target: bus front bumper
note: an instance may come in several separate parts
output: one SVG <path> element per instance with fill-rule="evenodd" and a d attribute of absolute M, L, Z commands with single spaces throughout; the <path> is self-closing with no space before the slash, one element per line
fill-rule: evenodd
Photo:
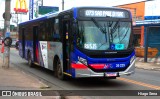
<path fill-rule="evenodd" d="M 86 68 L 88 69 L 75 69 L 75 78 L 79 78 L 90 77 L 107 77 L 106 74 L 107 73 L 101 72 L 103 73 L 98 73 L 91 70 L 92 69 Z M 135 70 L 135 59 L 125 71 L 117 72 L 117 77 L 123 75 L 129 75 L 134 74 Z"/>

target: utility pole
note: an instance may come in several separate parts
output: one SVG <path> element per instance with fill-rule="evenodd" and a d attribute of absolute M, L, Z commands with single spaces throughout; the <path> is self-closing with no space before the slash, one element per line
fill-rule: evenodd
<path fill-rule="evenodd" d="M 43 6 L 43 1 L 44 0 L 41 1 L 42 3 L 41 5 Z"/>
<path fill-rule="evenodd" d="M 5 28 L 3 36 L 5 38 L 7 35 L 7 33 L 10 33 L 10 20 L 11 16 L 10 11 L 10 4 L 11 0 L 5 0 L 5 9 L 4 20 L 5 18 L 4 26 L 4 30 Z M 3 67 L 5 68 L 9 68 L 10 58 L 10 47 L 6 46 L 4 47 L 3 60 Z"/>
<path fill-rule="evenodd" d="M 18 39 L 18 28 L 19 30 L 18 24 L 19 20 L 18 15 L 18 11 L 17 14 L 17 28 L 16 33 L 17 31 L 16 35 L 16 39 Z"/>
<path fill-rule="evenodd" d="M 64 0 L 62 0 L 62 10 L 64 10 Z"/>
<path fill-rule="evenodd" d="M 144 62 L 147 62 L 148 54 L 148 35 L 150 27 L 147 27 L 147 29 L 145 37 L 145 43 L 144 56 Z"/>

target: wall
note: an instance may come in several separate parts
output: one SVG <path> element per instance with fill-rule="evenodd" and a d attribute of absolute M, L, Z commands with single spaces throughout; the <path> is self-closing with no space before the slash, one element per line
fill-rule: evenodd
<path fill-rule="evenodd" d="M 148 27 L 149 28 L 148 37 L 148 46 L 154 48 L 158 49 L 158 53 L 157 56 L 160 56 L 160 25 L 159 23 L 157 24 L 151 24 L 145 27 L 146 28 Z M 145 5 L 145 20 L 156 20 L 158 19 L 159 21 L 160 17 L 160 0 L 155 0 L 153 1 L 149 1 L 145 3 L 146 7 Z"/>

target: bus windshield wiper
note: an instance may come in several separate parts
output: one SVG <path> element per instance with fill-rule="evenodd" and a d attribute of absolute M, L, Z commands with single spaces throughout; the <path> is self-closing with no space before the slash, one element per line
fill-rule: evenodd
<path fill-rule="evenodd" d="M 107 33 L 99 23 L 98 25 L 98 22 L 93 18 L 90 19 L 93 21 L 93 22 L 98 28 L 102 33 Z"/>
<path fill-rule="evenodd" d="M 130 28 L 128 28 L 126 32 L 125 33 L 125 34 L 121 40 L 118 42 L 121 43 L 122 42 L 124 38 L 126 38 L 128 32 Z"/>
<path fill-rule="evenodd" d="M 117 34 L 120 41 L 119 34 L 119 24 L 120 20 L 118 18 L 118 22 L 117 20 L 116 22 L 111 30 L 110 34 L 111 34 L 113 40 L 116 36 L 116 34 L 113 38 L 113 35 L 118 28 L 118 33 Z"/>
<path fill-rule="evenodd" d="M 98 30 L 99 28 L 101 32 L 105 34 L 105 36 L 106 42 L 102 44 L 97 48 L 99 48 L 103 45 L 107 43 L 107 31 L 105 27 L 106 27 L 104 23 L 104 28 L 99 24 L 98 23 L 94 18 L 91 18 L 91 19 L 93 22 L 98 28 Z M 109 31 L 108 30 L 108 32 L 109 32 Z"/>
<path fill-rule="evenodd" d="M 116 21 L 116 22 L 112 29 L 111 28 L 111 33 L 114 33 L 118 27 L 120 20 Z"/>

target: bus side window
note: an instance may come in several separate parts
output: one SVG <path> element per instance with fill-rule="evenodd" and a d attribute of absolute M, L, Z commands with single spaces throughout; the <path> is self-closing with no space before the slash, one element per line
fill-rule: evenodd
<path fill-rule="evenodd" d="M 43 30 L 43 23 L 40 23 L 40 30 L 38 38 L 39 36 L 39 38 L 37 39 L 42 40 Z"/>
<path fill-rule="evenodd" d="M 53 38 L 54 30 L 54 19 L 49 19 L 48 22 L 48 26 L 47 31 L 48 29 L 48 36 L 47 34 L 48 38 L 47 36 L 48 40 L 49 41 L 53 41 L 54 37 Z"/>
<path fill-rule="evenodd" d="M 60 41 L 59 26 L 58 27 L 59 23 L 58 19 L 55 19 L 54 25 L 54 29 L 53 33 L 54 41 Z"/>
<path fill-rule="evenodd" d="M 46 31 L 47 33 L 46 24 L 44 22 L 40 24 L 40 31 L 39 40 L 42 41 L 46 41 L 47 39 L 47 35 Z"/>
<path fill-rule="evenodd" d="M 55 32 L 54 24 L 55 20 L 54 17 L 51 21 L 51 34 L 50 35 L 51 41 L 54 41 L 54 30 Z"/>

